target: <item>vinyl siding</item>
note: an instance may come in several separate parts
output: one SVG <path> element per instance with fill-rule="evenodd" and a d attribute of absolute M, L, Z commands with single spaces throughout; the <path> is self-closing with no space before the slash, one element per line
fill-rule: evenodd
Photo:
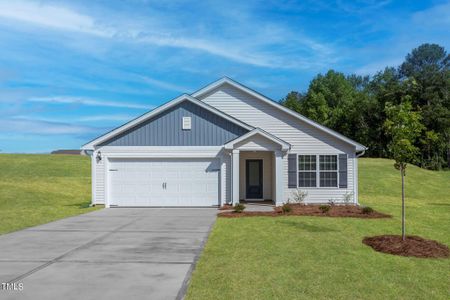
<path fill-rule="evenodd" d="M 231 158 L 228 154 L 224 154 L 222 158 L 222 160 L 224 163 L 224 169 L 223 173 L 225 176 L 223 180 L 224 184 L 221 187 L 224 196 L 224 200 L 223 203 L 231 203 Z"/>
<path fill-rule="evenodd" d="M 330 188 L 315 188 L 307 190 L 309 194 L 307 198 L 307 202 L 326 202 L 331 199 L 340 200 L 346 192 L 353 192 L 354 180 L 353 175 L 355 147 L 340 140 L 335 137 L 304 122 L 270 105 L 229 85 L 225 84 L 207 94 L 203 95 L 199 99 L 212 106 L 252 126 L 260 128 L 278 137 L 291 144 L 291 148 L 290 153 L 305 154 L 333 154 L 348 153 L 348 189 Z M 284 167 L 284 198 L 285 202 L 294 190 L 288 188 L 288 167 L 287 156 L 283 157 Z M 232 184 L 229 180 L 228 184 Z"/>
<path fill-rule="evenodd" d="M 234 145 L 235 150 L 236 149 L 240 149 L 241 148 L 247 150 L 252 150 L 256 151 L 261 150 L 272 151 L 277 150 L 281 150 L 281 145 L 277 144 L 263 136 L 259 135 L 254 135 Z"/>
<path fill-rule="evenodd" d="M 246 133 L 247 130 L 189 101 L 184 101 L 179 104 L 134 127 L 115 137 L 102 143 L 100 146 L 216 146 L 221 145 Z M 191 117 L 192 127 L 190 130 L 182 130 L 182 121 L 183 117 Z"/>
<path fill-rule="evenodd" d="M 92 164 L 94 175 L 94 179 L 95 183 L 93 189 L 93 203 L 96 204 L 104 204 L 105 202 L 105 159 L 103 159 L 97 162 L 96 158 L 97 152 L 96 150 L 93 154 L 92 159 Z"/>

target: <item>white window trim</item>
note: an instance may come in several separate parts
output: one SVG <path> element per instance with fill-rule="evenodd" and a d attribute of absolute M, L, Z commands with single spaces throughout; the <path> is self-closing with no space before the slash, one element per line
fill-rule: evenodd
<path fill-rule="evenodd" d="M 340 181 L 339 174 L 339 154 L 345 154 L 343 153 L 322 153 L 318 154 L 304 153 L 295 153 L 297 156 L 297 162 L 296 166 L 297 176 L 297 183 L 296 181 L 297 188 L 302 189 L 310 190 L 311 189 L 321 189 L 325 190 L 330 189 L 339 189 L 339 179 Z M 318 158 L 322 155 L 332 155 L 337 157 L 337 185 L 333 187 L 321 187 L 320 184 L 320 158 Z M 300 187 L 299 184 L 299 157 L 300 155 L 304 155 L 315 156 L 316 158 L 316 186 L 314 187 Z"/>
<path fill-rule="evenodd" d="M 297 184 L 296 182 L 297 188 L 309 188 L 309 189 L 313 188 L 317 188 L 318 185 L 317 184 L 318 175 L 317 170 L 318 170 L 317 159 L 317 155 L 313 154 L 297 154 L 297 167 L 296 165 L 297 173 Z M 300 187 L 299 184 L 299 173 L 301 172 L 305 172 L 311 173 L 315 172 L 316 174 L 316 186 L 304 187 Z M 316 161 L 316 170 L 299 170 L 299 156 L 314 156 Z"/>
<path fill-rule="evenodd" d="M 318 165 L 318 175 L 317 186 L 320 188 L 333 188 L 331 189 L 339 188 L 339 154 L 318 154 L 316 157 L 316 162 Z M 336 170 L 324 170 L 321 172 L 336 172 L 337 175 L 336 176 L 337 181 L 336 182 L 336 186 L 332 186 L 322 187 L 320 185 L 320 171 L 321 173 L 320 166 L 320 156 L 335 156 L 336 158 Z"/>

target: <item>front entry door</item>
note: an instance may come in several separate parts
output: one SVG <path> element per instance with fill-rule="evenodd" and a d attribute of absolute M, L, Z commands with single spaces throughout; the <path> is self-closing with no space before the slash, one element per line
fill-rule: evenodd
<path fill-rule="evenodd" d="M 263 161 L 259 159 L 257 160 L 246 160 L 246 199 L 263 199 L 263 182 L 262 178 L 263 170 Z"/>

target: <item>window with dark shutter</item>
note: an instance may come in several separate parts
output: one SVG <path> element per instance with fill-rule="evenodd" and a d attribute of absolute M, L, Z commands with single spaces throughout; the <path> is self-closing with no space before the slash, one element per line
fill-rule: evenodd
<path fill-rule="evenodd" d="M 297 154 L 288 154 L 288 187 L 291 188 L 297 188 Z"/>
<path fill-rule="evenodd" d="M 339 154 L 339 188 L 347 188 L 348 183 L 347 175 L 348 177 L 347 167 L 348 169 L 347 162 L 347 155 L 345 154 Z"/>

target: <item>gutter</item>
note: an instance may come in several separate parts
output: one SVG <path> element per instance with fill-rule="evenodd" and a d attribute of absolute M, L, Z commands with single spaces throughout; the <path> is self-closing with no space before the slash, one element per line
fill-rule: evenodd
<path fill-rule="evenodd" d="M 356 153 L 356 158 L 358 158 L 364 155 L 366 150 L 367 149 L 363 150 L 358 154 L 356 151 L 357 155 Z"/>

